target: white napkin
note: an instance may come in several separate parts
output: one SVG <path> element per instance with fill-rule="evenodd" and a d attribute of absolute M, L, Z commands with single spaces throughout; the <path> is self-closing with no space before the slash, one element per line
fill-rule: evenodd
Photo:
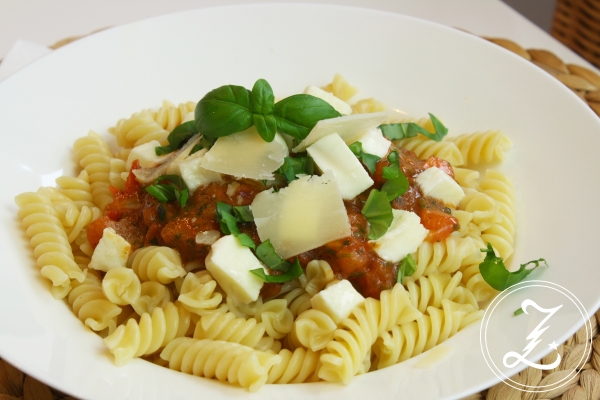
<path fill-rule="evenodd" d="M 43 56 L 51 52 L 52 50 L 46 46 L 41 44 L 24 40 L 17 40 L 10 49 L 9 51 L 0 63 L 0 82 L 4 79 L 21 68 Z"/>

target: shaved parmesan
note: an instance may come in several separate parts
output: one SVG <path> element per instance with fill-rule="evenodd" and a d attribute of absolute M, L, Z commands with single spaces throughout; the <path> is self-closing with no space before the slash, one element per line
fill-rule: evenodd
<path fill-rule="evenodd" d="M 338 112 L 343 115 L 348 115 L 352 113 L 352 109 L 350 105 L 329 92 L 327 92 L 322 89 L 315 86 L 308 86 L 304 93 L 317 97 L 325 101 L 331 105 Z"/>
<path fill-rule="evenodd" d="M 218 182 L 222 180 L 219 173 L 205 169 L 201 166 L 202 160 L 207 151 L 206 149 L 202 149 L 189 156 L 179 163 L 178 164 L 179 174 L 183 179 L 190 191 L 193 192 L 199 187 L 207 184 L 211 182 Z"/>
<path fill-rule="evenodd" d="M 362 135 L 369 130 L 377 127 L 386 120 L 389 114 L 388 110 L 382 112 L 350 115 L 322 120 L 317 123 L 306 138 L 297 146 L 293 148 L 293 152 L 301 152 L 306 150 L 306 148 L 320 139 L 330 134 L 335 133 L 339 134 L 346 144 L 352 144 Z"/>
<path fill-rule="evenodd" d="M 139 145 L 133 148 L 129 154 L 127 159 L 126 166 L 127 170 L 129 171 L 134 160 L 139 160 L 140 167 L 145 168 L 151 168 L 164 162 L 170 155 L 164 155 L 160 156 L 156 155 L 155 147 L 161 146 L 160 142 L 156 140 L 152 140 L 152 141 Z"/>
<path fill-rule="evenodd" d="M 259 237 L 263 242 L 269 239 L 278 254 L 285 259 L 321 246 L 331 241 L 350 236 L 351 232 L 349 221 L 341 195 L 332 173 L 328 172 L 321 176 L 306 176 L 291 182 L 289 186 L 277 192 L 270 190 L 259 193 L 255 198 L 251 206 Z"/>
<path fill-rule="evenodd" d="M 247 178 L 261 180 L 274 178 L 273 172 L 277 170 L 283 163 L 285 158 L 289 153 L 287 145 L 281 135 L 277 134 L 272 142 L 263 141 L 254 126 L 247 130 L 219 138 L 202 159 L 201 166 L 208 170 L 230 175 L 240 178 Z"/>
<path fill-rule="evenodd" d="M 371 186 L 374 182 L 360 162 L 354 155 L 350 149 L 338 134 L 331 134 L 319 140 L 306 149 L 308 153 L 322 172 L 331 171 L 340 190 L 340 193 L 343 199 L 350 200 Z"/>

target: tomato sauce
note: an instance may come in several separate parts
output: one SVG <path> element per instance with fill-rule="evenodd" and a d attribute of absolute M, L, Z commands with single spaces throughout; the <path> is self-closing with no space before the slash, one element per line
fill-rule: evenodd
<path fill-rule="evenodd" d="M 132 245 L 132 251 L 144 246 L 155 245 L 167 246 L 177 250 L 185 263 L 192 261 L 203 263 L 210 250 L 210 245 L 196 243 L 196 235 L 201 232 L 213 230 L 220 231 L 216 213 L 216 202 L 222 202 L 232 205 L 250 205 L 257 194 L 266 188 L 262 183 L 250 180 L 241 180 L 232 185 L 228 183 L 211 183 L 196 190 L 183 208 L 172 202 L 162 203 L 148 193 L 131 172 L 123 190 L 113 189 L 114 201 L 106 206 L 105 214 L 93 222 L 87 230 L 88 239 L 93 248 L 99 243 L 104 228 L 111 227 Z M 368 223 L 361 211 L 370 189 L 351 201 L 344 201 L 352 232 L 349 237 L 333 241 L 297 256 L 303 268 L 312 260 L 321 259 L 329 262 L 337 279 L 348 279 L 363 296 L 378 298 L 381 291 L 392 288 L 396 282 L 398 264 L 387 262 L 378 256 L 368 238 Z M 410 151 L 398 149 L 399 164 L 411 184 L 405 194 L 392 201 L 392 208 L 412 211 L 420 216 L 422 224 L 429 230 L 428 241 L 443 240 L 458 227 L 458 221 L 450 214 L 450 210 L 439 201 L 422 195 L 415 181 L 416 176 L 425 169 L 434 165 L 454 177 L 450 164 L 434 156 L 422 161 Z M 374 177 L 374 188 L 380 189 L 385 181 L 382 177 L 383 168 L 389 165 L 389 161 L 384 158 L 377 163 Z M 260 241 L 254 223 L 239 223 L 240 231 L 249 235 L 259 245 Z M 279 293 L 282 284 L 265 284 L 261 292 L 264 297 L 273 297 Z M 134 163 L 131 170 L 138 168 L 140 164 Z"/>

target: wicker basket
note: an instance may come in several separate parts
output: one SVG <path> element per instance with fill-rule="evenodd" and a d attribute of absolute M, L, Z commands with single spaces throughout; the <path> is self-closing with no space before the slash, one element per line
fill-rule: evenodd
<path fill-rule="evenodd" d="M 556 6 L 551 34 L 557 39 L 589 61 L 596 66 L 600 68 L 600 0 L 558 0 Z"/>

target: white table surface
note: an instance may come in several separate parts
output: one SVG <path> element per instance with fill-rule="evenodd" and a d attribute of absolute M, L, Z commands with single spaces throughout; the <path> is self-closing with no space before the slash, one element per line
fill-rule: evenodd
<path fill-rule="evenodd" d="M 0 59 L 6 55 L 15 41 L 22 39 L 46 45 L 50 45 L 67 37 L 87 34 L 98 29 L 127 23 L 164 14 L 198 8 L 233 4 L 282 2 L 270 0 L 87 0 L 0 0 Z M 525 48 L 538 48 L 550 50 L 566 62 L 591 67 L 593 66 L 500 0 L 327 0 L 320 3 L 339 4 L 377 9 L 405 14 L 463 29 L 480 36 L 500 37 L 513 40 Z M 294 0 L 303 3 L 315 3 L 320 2 L 315 0 Z"/>

